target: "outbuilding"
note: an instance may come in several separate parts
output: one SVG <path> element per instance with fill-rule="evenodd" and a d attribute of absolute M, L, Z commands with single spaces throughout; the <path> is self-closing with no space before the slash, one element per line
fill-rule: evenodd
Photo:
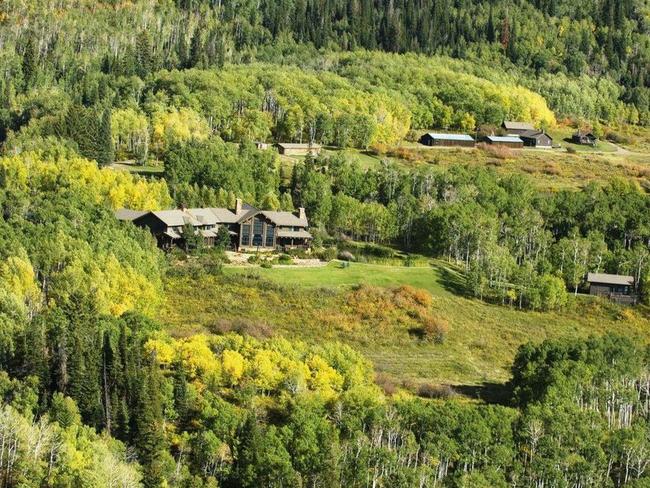
<path fill-rule="evenodd" d="M 420 143 L 427 146 L 450 147 L 475 147 L 475 142 L 474 138 L 466 134 L 455 134 L 433 133 L 426 133 L 420 139 Z"/>
<path fill-rule="evenodd" d="M 549 149 L 552 148 L 553 140 L 551 136 L 546 133 L 542 131 L 532 130 L 534 131 L 527 131 L 520 134 L 519 137 L 523 140 L 524 146 L 529 147 Z"/>
<path fill-rule="evenodd" d="M 485 142 L 491 145 L 499 146 L 503 146 L 511 148 L 518 149 L 523 148 L 524 142 L 520 137 L 516 136 L 488 136 L 485 138 Z"/>
<path fill-rule="evenodd" d="M 632 305 L 636 304 L 638 297 L 636 293 L 635 278 L 632 276 L 598 273 L 589 273 L 587 276 L 587 281 L 589 285 L 589 294 L 591 295 L 604 297 L 621 304 L 628 304 Z"/>
<path fill-rule="evenodd" d="M 575 144 L 595 146 L 598 140 L 593 133 L 585 131 L 577 131 L 572 137 L 571 141 Z"/>
<path fill-rule="evenodd" d="M 536 131 L 537 129 L 530 123 L 525 122 L 509 121 L 503 121 L 502 127 L 506 132 L 507 134 L 512 135 L 518 135 L 530 131 Z"/>

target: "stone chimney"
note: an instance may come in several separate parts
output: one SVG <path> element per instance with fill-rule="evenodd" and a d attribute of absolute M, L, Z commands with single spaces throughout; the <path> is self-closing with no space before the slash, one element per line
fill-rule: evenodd
<path fill-rule="evenodd" d="M 300 207 L 298 210 L 298 218 L 302 220 L 306 220 L 306 214 L 305 209 L 304 207 Z"/>
<path fill-rule="evenodd" d="M 242 210 L 242 199 L 238 198 L 236 199 L 235 210 L 235 214 L 239 214 Z"/>

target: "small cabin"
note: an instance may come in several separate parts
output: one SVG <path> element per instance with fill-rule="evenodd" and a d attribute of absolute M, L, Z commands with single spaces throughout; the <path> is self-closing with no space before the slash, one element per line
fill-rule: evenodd
<path fill-rule="evenodd" d="M 527 131 L 520 134 L 519 137 L 523 140 L 524 146 L 529 147 L 545 149 L 549 149 L 552 148 L 553 140 L 551 136 L 546 133 L 542 131 L 532 130 L 534 131 Z"/>
<path fill-rule="evenodd" d="M 598 140 L 596 136 L 593 133 L 584 131 L 577 131 L 572 137 L 571 142 L 575 144 L 584 145 L 595 146 Z"/>
<path fill-rule="evenodd" d="M 519 135 L 523 133 L 532 131 L 534 132 L 538 130 L 530 123 L 525 122 L 507 121 L 503 121 L 502 127 L 508 135 Z"/>
<path fill-rule="evenodd" d="M 321 153 L 321 146 L 317 144 L 297 143 L 278 143 L 277 145 L 278 151 L 280 154 L 288 156 L 305 156 L 309 155 L 316 156 Z"/>
<path fill-rule="evenodd" d="M 461 134 L 427 133 L 422 136 L 419 142 L 424 145 L 434 147 L 475 147 L 475 139 L 469 135 Z"/>
<path fill-rule="evenodd" d="M 496 146 L 502 146 L 517 149 L 523 148 L 524 142 L 520 137 L 516 136 L 487 136 L 484 141 L 488 144 Z"/>
<path fill-rule="evenodd" d="M 638 297 L 636 293 L 635 278 L 631 276 L 597 273 L 589 273 L 587 276 L 587 281 L 589 285 L 589 294 L 607 298 L 618 303 L 632 305 L 637 303 Z"/>

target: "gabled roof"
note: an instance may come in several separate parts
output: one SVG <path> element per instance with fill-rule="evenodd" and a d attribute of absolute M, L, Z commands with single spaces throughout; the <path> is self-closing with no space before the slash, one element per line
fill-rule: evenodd
<path fill-rule="evenodd" d="M 193 208 L 185 210 L 199 222 L 203 225 L 215 225 L 219 222 L 216 215 L 208 208 Z"/>
<path fill-rule="evenodd" d="M 233 212 L 228 209 L 224 208 L 207 208 L 216 218 L 218 223 L 228 224 L 232 224 L 237 223 L 238 219 L 237 215 Z"/>
<path fill-rule="evenodd" d="M 297 216 L 291 212 L 283 211 L 262 211 L 261 213 L 270 220 L 274 223 L 279 226 L 307 227 L 308 223 L 307 219 L 301 219 Z"/>
<path fill-rule="evenodd" d="M 181 210 L 177 209 L 175 210 L 165 210 L 150 212 L 154 215 L 169 227 L 183 226 L 189 223 L 195 226 L 204 225 L 190 214 Z"/>
<path fill-rule="evenodd" d="M 521 138 L 537 138 L 541 136 L 546 135 L 550 140 L 554 139 L 548 134 L 543 131 L 537 130 L 528 130 L 517 135 Z"/>
<path fill-rule="evenodd" d="M 535 130 L 535 127 L 530 123 L 525 122 L 509 121 L 504 121 L 503 126 L 506 130 Z"/>
<path fill-rule="evenodd" d="M 635 280 L 633 276 L 619 275 L 599 273 L 589 273 L 587 276 L 587 281 L 590 283 L 597 283 L 602 284 L 615 285 L 634 286 Z"/>
<path fill-rule="evenodd" d="M 519 143 L 523 143 L 522 139 L 520 137 L 516 136 L 487 136 L 487 139 L 492 142 L 500 142 Z"/>
<path fill-rule="evenodd" d="M 148 213 L 147 211 L 141 211 L 122 208 L 115 211 L 114 214 L 117 219 L 123 221 L 132 221 Z"/>
<path fill-rule="evenodd" d="M 474 140 L 470 135 L 462 134 L 455 134 L 433 133 L 428 133 L 429 136 L 434 139 L 444 140 L 463 141 L 473 142 Z"/>

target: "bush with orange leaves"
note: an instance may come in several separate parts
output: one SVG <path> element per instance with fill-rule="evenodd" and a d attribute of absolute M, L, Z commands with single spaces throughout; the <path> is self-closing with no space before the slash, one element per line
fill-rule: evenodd
<path fill-rule="evenodd" d="M 441 317 L 430 315 L 423 320 L 422 330 L 424 339 L 441 345 L 444 342 L 449 331 L 449 323 Z"/>

